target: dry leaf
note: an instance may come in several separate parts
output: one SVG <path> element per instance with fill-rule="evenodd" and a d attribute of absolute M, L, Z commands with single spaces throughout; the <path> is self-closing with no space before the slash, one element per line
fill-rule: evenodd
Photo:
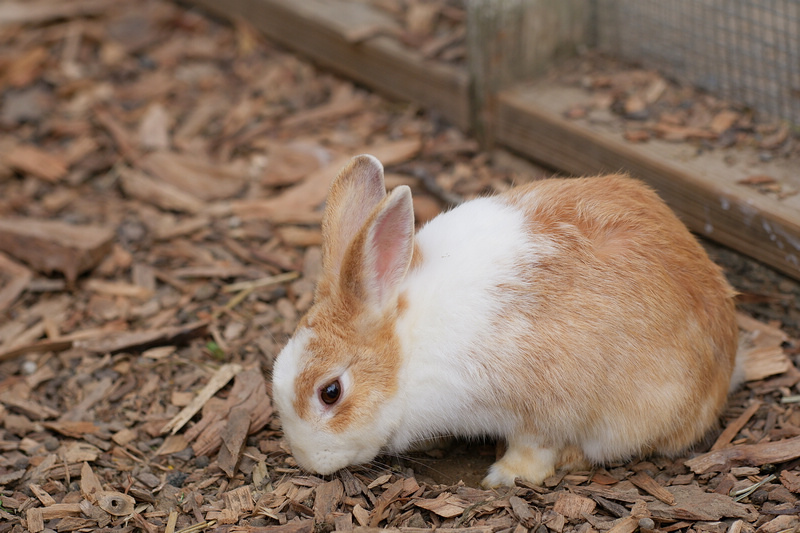
<path fill-rule="evenodd" d="M 466 506 L 462 500 L 451 494 L 446 492 L 434 499 L 420 499 L 414 501 L 414 505 L 432 512 L 444 518 L 452 518 L 461 515 L 464 511 Z"/>

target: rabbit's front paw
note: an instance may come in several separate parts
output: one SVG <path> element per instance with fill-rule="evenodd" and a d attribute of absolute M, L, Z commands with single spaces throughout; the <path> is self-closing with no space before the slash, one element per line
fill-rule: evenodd
<path fill-rule="evenodd" d="M 491 466 L 488 474 L 481 483 L 485 488 L 495 488 L 501 486 L 513 486 L 516 478 L 521 478 L 533 484 L 540 484 L 548 477 L 554 473 L 559 454 L 556 450 L 541 447 L 535 444 L 532 439 L 525 437 L 521 438 L 510 438 L 507 451 L 502 458 Z"/>

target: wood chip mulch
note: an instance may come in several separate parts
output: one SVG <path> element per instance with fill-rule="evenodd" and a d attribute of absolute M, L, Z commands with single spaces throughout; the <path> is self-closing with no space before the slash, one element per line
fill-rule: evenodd
<path fill-rule="evenodd" d="M 586 99 L 566 110 L 565 119 L 585 119 L 596 122 L 618 121 L 627 141 L 634 144 L 643 143 L 656 139 L 674 143 L 692 143 L 699 153 L 716 150 L 749 148 L 755 151 L 760 162 L 800 159 L 800 131 L 785 120 L 760 114 L 742 104 L 725 100 L 700 90 L 687 83 L 668 79 L 655 70 L 625 63 L 595 52 L 588 52 L 581 58 L 564 62 L 550 73 L 551 79 L 568 86 L 579 87 L 586 91 Z M 765 174 L 754 174 L 737 182 L 752 187 L 764 194 L 783 199 L 800 193 L 796 185 L 782 183 L 778 177 Z"/>
<path fill-rule="evenodd" d="M 521 483 L 503 491 L 485 491 L 470 483 L 445 482 L 412 458 L 348 470 L 326 479 L 300 472 L 285 447 L 270 401 L 269 370 L 273 359 L 308 306 L 320 264 L 319 207 L 338 168 L 353 154 L 371 152 L 386 163 L 388 185 L 409 184 L 414 189 L 416 214 L 421 222 L 462 198 L 498 191 L 545 174 L 508 155 L 481 153 L 473 140 L 409 105 L 388 102 L 270 45 L 244 22 L 231 27 L 173 3 L 161 1 L 43 0 L 0 4 L 0 330 L 0 531 L 211 531 L 312 533 L 378 527 L 414 532 L 437 528 L 476 532 L 669 531 L 778 533 L 797 529 L 800 491 L 800 416 L 796 343 L 776 324 L 763 324 L 742 313 L 740 321 L 750 355 L 749 383 L 732 397 L 719 431 L 692 453 L 680 458 L 657 457 L 551 477 L 542 488 Z"/>
<path fill-rule="evenodd" d="M 370 19 L 375 21 L 349 38 L 356 43 L 378 35 L 391 36 L 403 46 L 417 51 L 426 61 L 439 62 L 462 66 L 466 64 L 467 46 L 466 42 L 467 24 L 467 7 L 465 0 L 344 0 L 360 5 L 361 9 L 370 13 Z"/>

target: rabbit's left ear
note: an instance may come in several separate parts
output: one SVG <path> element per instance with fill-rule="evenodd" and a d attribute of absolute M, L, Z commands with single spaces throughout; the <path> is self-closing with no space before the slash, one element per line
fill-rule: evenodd
<path fill-rule="evenodd" d="M 346 295 L 354 296 L 366 302 L 375 312 L 380 312 L 396 298 L 399 286 L 407 273 L 411 263 L 414 246 L 414 215 L 410 187 L 400 186 L 393 190 L 373 212 L 363 229 L 356 237 L 348 249 L 343 262 L 340 286 Z"/>
<path fill-rule="evenodd" d="M 333 280 L 338 278 L 345 252 L 357 233 L 361 230 L 375 208 L 386 195 L 382 163 L 373 156 L 364 154 L 352 158 L 336 177 L 329 192 L 322 222 L 323 271 Z"/>

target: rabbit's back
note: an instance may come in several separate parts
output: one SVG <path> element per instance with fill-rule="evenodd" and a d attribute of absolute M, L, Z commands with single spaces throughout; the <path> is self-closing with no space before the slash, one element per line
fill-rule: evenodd
<path fill-rule="evenodd" d="M 595 461 L 653 449 L 666 453 L 677 452 L 696 441 L 712 425 L 725 402 L 736 355 L 738 333 L 734 313 L 733 292 L 721 272 L 690 233 L 655 193 L 639 182 L 623 176 L 608 176 L 600 178 L 540 181 L 511 191 L 506 197 L 509 203 L 525 211 L 532 235 L 548 234 L 559 249 L 525 270 L 527 294 L 511 305 L 505 316 L 517 316 L 515 334 L 529 337 L 529 342 L 519 338 L 519 346 L 530 346 L 525 371 L 538 388 L 538 402 L 526 402 L 527 420 L 552 428 L 554 435 L 565 435 L 565 422 L 571 421 L 576 442 Z M 512 402 L 525 402 L 523 397 L 515 397 Z"/>
<path fill-rule="evenodd" d="M 621 175 L 598 178 L 545 180 L 511 190 L 497 198 L 523 213 L 529 240 L 537 245 L 520 249 L 512 280 L 505 276 L 491 288 L 494 312 L 481 342 L 472 345 L 459 364 L 464 371 L 486 375 L 486 393 L 474 395 L 476 413 L 513 413 L 517 424 L 526 425 L 549 446 L 577 445 L 591 460 L 602 461 L 647 451 L 677 452 L 699 439 L 715 421 L 726 399 L 738 343 L 732 289 L 692 235 L 655 193 L 639 182 Z"/>

